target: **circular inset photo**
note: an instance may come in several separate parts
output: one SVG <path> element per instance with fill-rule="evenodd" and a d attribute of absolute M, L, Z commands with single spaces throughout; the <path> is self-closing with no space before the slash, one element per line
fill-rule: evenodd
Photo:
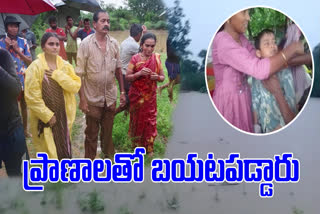
<path fill-rule="evenodd" d="M 296 22 L 278 10 L 265 7 L 255 7 L 239 11 L 232 15 L 222 24 L 213 37 L 207 52 L 206 69 L 206 80 L 208 92 L 215 108 L 223 119 L 232 126 L 242 132 L 255 135 L 265 135 L 279 131 L 293 122 L 302 111 L 309 97 L 313 81 L 313 64 L 312 57 L 306 36 Z"/>

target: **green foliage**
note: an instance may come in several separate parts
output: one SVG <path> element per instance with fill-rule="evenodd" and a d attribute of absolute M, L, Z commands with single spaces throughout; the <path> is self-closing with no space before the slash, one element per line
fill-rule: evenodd
<path fill-rule="evenodd" d="M 126 19 L 122 18 L 120 18 L 120 25 L 122 26 L 123 30 L 128 29 L 129 29 L 129 23 Z"/>
<path fill-rule="evenodd" d="M 48 27 L 49 29 L 49 26 L 46 20 L 48 18 L 48 14 L 50 13 L 45 12 L 40 14 L 32 25 L 31 27 L 31 31 L 33 31 L 35 35 L 37 40 L 37 44 L 40 44 L 40 41 L 43 34 Z"/>
<path fill-rule="evenodd" d="M 155 16 L 159 16 L 164 10 L 164 8 L 165 8 L 163 3 L 162 0 L 127 0 L 127 4 L 130 9 L 135 12 L 136 15 L 140 22 L 142 23 L 146 21 L 159 21 L 157 20 L 147 20 L 146 17 L 149 18 L 155 18 Z"/>
<path fill-rule="evenodd" d="M 175 52 L 182 60 L 180 60 L 181 80 L 181 90 L 192 90 L 204 92 L 206 91 L 204 75 L 204 60 L 202 60 L 202 66 L 196 61 L 189 59 L 191 52 L 187 50 L 188 47 L 191 41 L 192 40 L 186 37 L 190 30 L 190 25 L 189 20 L 183 21 L 184 16 L 183 10 L 180 6 L 180 0 L 174 0 L 174 7 L 168 9 L 167 17 L 168 19 L 168 26 L 167 26 L 169 33 L 168 38 L 168 42 L 170 47 L 174 48 Z M 201 51 L 198 56 L 205 59 L 205 52 Z"/>
<path fill-rule="evenodd" d="M 144 1 L 138 0 L 130 0 L 126 2 L 128 7 L 122 8 L 124 7 L 116 8 L 111 4 L 106 4 L 102 3 L 101 7 L 108 12 L 110 16 L 111 26 L 111 30 L 124 30 L 129 29 L 131 24 L 136 23 L 138 24 L 147 23 L 147 29 L 165 29 L 163 22 L 158 21 L 165 21 L 165 17 L 159 15 L 164 11 L 164 6 L 161 0 L 142 0 Z"/>
<path fill-rule="evenodd" d="M 87 18 L 92 21 L 93 19 L 93 13 L 85 13 L 82 11 L 80 11 L 80 16 L 82 20 L 86 19 Z"/>
<path fill-rule="evenodd" d="M 85 195 L 87 196 L 78 198 L 78 205 L 79 205 L 82 212 L 85 213 L 99 213 L 103 211 L 104 211 L 105 207 L 103 202 L 101 199 L 101 195 L 95 190 L 91 192 Z"/>
<path fill-rule="evenodd" d="M 101 7 L 109 13 L 111 26 L 110 27 L 112 31 L 119 30 L 128 30 L 133 23 L 142 24 L 146 21 L 148 25 L 148 29 L 166 29 L 165 20 L 165 16 L 158 16 L 165 10 L 162 1 L 160 0 L 155 1 L 151 0 L 138 0 L 135 2 L 130 0 L 130 5 L 133 7 L 125 7 L 116 8 L 111 4 L 106 4 L 103 2 L 101 2 Z M 56 12 L 44 12 L 46 13 L 41 13 L 33 24 L 31 29 L 35 34 L 38 42 L 46 29 L 50 27 L 47 22 L 48 17 L 52 15 L 56 15 Z M 93 13 L 85 13 L 80 10 L 80 17 L 82 20 L 86 18 L 92 21 Z"/>
<path fill-rule="evenodd" d="M 198 57 L 202 58 L 202 60 L 200 68 L 199 67 L 200 72 L 203 71 L 205 71 L 205 64 L 207 52 L 206 50 L 201 50 L 198 55 Z"/>
<path fill-rule="evenodd" d="M 301 210 L 295 207 L 292 208 L 293 214 L 303 214 L 305 213 Z"/>
<path fill-rule="evenodd" d="M 160 30 L 164 30 L 167 29 L 167 22 L 165 21 L 159 20 L 161 21 L 159 21 L 154 25 L 154 29 Z"/>
<path fill-rule="evenodd" d="M 123 206 L 122 208 L 121 206 L 118 212 L 118 214 L 133 214 L 133 212 L 129 211 L 128 207 L 127 206 Z"/>
<path fill-rule="evenodd" d="M 131 25 L 132 24 L 138 24 L 139 22 L 139 20 L 135 18 L 128 20 L 130 27 Z"/>
<path fill-rule="evenodd" d="M 175 0 L 174 4 L 176 5 L 172 8 L 167 9 L 168 30 L 169 32 L 168 39 L 170 46 L 174 48 L 176 53 L 177 54 L 181 57 L 186 58 L 190 55 L 190 51 L 187 51 L 187 48 L 191 41 L 192 40 L 187 38 L 187 36 L 190 30 L 190 25 L 189 20 L 188 20 L 184 22 L 181 20 L 186 16 L 183 14 L 183 10 L 180 6 L 180 2 L 179 0 Z"/>
<path fill-rule="evenodd" d="M 286 29 L 287 17 L 283 14 L 275 10 L 267 8 L 263 8 L 259 7 L 260 8 L 254 8 L 250 10 L 250 16 L 251 21 L 249 22 L 247 35 L 248 33 L 249 40 L 251 40 L 260 32 L 264 29 L 270 29 L 274 31 L 276 35 L 276 39 L 284 36 L 284 33 Z"/>
<path fill-rule="evenodd" d="M 145 22 L 144 24 L 147 28 L 148 29 L 153 29 L 154 28 L 154 24 L 150 22 L 146 21 L 148 22 Z"/>
<path fill-rule="evenodd" d="M 206 88 L 204 74 L 203 72 L 196 73 L 188 72 L 186 73 L 182 73 L 181 88 L 181 90 L 192 91 L 206 92 Z"/>

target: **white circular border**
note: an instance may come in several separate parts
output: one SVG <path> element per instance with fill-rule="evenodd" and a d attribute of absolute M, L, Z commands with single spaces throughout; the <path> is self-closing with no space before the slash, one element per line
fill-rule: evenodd
<path fill-rule="evenodd" d="M 270 135 L 275 134 L 285 129 L 293 123 L 300 115 L 303 112 L 309 101 L 311 93 L 313 88 L 314 80 L 314 60 L 312 50 L 309 44 L 309 41 L 306 35 L 302 30 L 302 29 L 295 20 L 282 11 L 268 6 L 262 5 L 256 5 L 258 6 L 254 6 L 246 7 L 235 12 L 226 19 L 222 23 L 217 29 L 212 38 L 207 49 L 207 52 L 205 62 L 205 81 L 208 95 L 209 95 L 210 100 L 216 111 L 223 120 L 229 125 L 235 129 L 245 134 L 251 135 L 254 136 L 266 136 Z M 278 130 L 266 133 L 253 133 L 245 131 L 237 127 L 232 124 L 227 120 L 225 118 L 220 112 L 217 108 L 213 101 L 212 97 L 209 90 L 208 83 L 206 68 L 207 68 L 208 59 L 209 51 L 212 51 L 211 47 L 212 47 L 213 40 L 221 27 L 222 27 L 225 22 L 234 15 L 244 10 L 256 8 L 260 8 L 259 7 L 271 9 L 277 11 L 281 13 L 287 17 L 296 24 L 304 36 L 308 45 L 310 52 L 312 60 L 312 77 L 310 90 L 306 101 L 304 105 L 297 115 L 287 124 Z"/>

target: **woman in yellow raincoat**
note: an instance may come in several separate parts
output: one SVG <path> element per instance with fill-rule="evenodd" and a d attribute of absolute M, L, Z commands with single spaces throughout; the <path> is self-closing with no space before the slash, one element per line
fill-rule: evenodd
<path fill-rule="evenodd" d="M 71 158 L 72 154 L 71 149 L 71 135 L 72 125 L 75 119 L 76 109 L 76 105 L 75 94 L 79 91 L 81 84 L 80 78 L 75 74 L 74 69 L 68 62 L 63 60 L 58 54 L 60 48 L 58 36 L 52 33 L 45 33 L 41 40 L 41 46 L 44 53 L 39 54 L 37 59 L 29 66 L 26 72 L 25 85 L 25 95 L 27 104 L 30 111 L 30 127 L 32 134 L 32 139 L 36 152 L 46 152 L 50 158 Z"/>

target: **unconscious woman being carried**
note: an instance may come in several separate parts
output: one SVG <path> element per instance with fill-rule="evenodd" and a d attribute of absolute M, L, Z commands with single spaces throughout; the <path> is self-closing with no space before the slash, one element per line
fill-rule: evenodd
<path fill-rule="evenodd" d="M 297 112 L 296 105 L 295 93 L 293 77 L 290 68 L 286 68 L 272 76 L 274 84 L 272 84 L 270 88 L 268 84 L 264 86 L 263 82 L 255 78 L 252 78 L 251 93 L 252 91 L 252 102 L 255 133 L 267 133 L 279 129 L 284 126 L 294 118 Z M 258 34 L 255 41 L 256 55 L 261 59 L 271 57 L 278 53 L 278 49 L 275 37 L 274 32 L 268 29 L 264 29 Z M 285 98 L 283 103 L 279 100 L 279 96 L 283 96 Z M 274 93 L 278 93 L 278 96 L 273 96 Z M 282 104 L 282 108 L 278 107 Z"/>

